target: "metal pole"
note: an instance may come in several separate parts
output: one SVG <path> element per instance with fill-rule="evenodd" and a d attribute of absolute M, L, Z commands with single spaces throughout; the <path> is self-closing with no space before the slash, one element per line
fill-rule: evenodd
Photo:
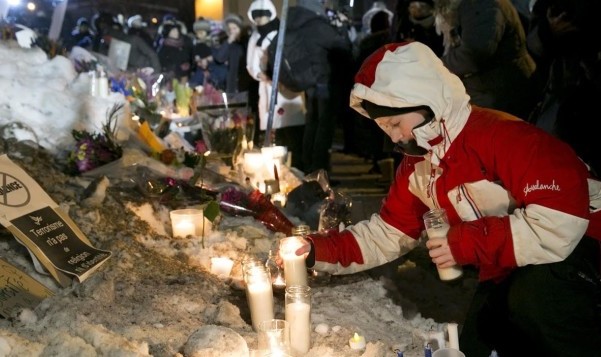
<path fill-rule="evenodd" d="M 272 80 L 272 87 L 268 116 L 264 145 L 265 147 L 273 145 L 272 138 L 272 130 L 275 107 L 277 103 L 279 76 L 281 61 L 286 29 L 288 9 L 288 0 L 283 0 L 280 22 L 277 39 L 275 59 Z"/>
<path fill-rule="evenodd" d="M 68 4 L 68 0 L 64 0 L 64 1 L 57 3 L 55 7 L 53 12 L 51 25 L 49 30 L 48 37 L 53 40 L 58 40 L 60 37 L 63 25 L 64 19 Z"/>

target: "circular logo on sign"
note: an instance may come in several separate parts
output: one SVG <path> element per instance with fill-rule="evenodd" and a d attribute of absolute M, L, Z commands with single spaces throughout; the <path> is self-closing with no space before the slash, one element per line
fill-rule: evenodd
<path fill-rule="evenodd" d="M 5 173 L 0 173 L 0 205 L 11 207 L 21 207 L 26 205 L 30 202 L 31 198 L 30 192 L 26 186 L 19 180 L 15 177 L 9 174 Z"/>

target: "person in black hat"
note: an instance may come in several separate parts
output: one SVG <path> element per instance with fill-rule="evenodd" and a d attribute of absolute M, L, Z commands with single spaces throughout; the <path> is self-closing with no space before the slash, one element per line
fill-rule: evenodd
<path fill-rule="evenodd" d="M 430 47 L 439 57 L 442 56 L 444 48 L 442 35 L 438 33 L 435 25 L 434 0 L 402 0 L 397 2 L 392 28 L 392 40 L 396 42 L 407 41 L 418 41 L 423 43 Z"/>

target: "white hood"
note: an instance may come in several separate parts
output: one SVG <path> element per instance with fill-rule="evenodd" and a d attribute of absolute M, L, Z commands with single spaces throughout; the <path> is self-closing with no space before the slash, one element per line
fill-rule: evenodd
<path fill-rule="evenodd" d="M 355 84 L 350 96 L 350 106 L 364 116 L 369 117 L 361 105 L 363 99 L 381 106 L 397 108 L 428 106 L 433 112 L 435 117 L 433 121 L 414 130 L 417 144 L 433 153 L 431 161 L 437 165 L 450 144 L 457 136 L 464 126 L 470 113 L 469 97 L 460 79 L 449 71 L 438 57 L 424 44 L 417 42 L 410 43 L 395 43 L 386 45 L 375 52 L 365 61 L 355 77 Z M 440 136 L 444 139 L 433 146 L 428 142 Z"/>
<path fill-rule="evenodd" d="M 252 11 L 257 10 L 269 10 L 271 14 L 270 19 L 270 21 L 274 20 L 277 16 L 277 12 L 275 7 L 272 1 L 268 0 L 254 0 L 250 5 L 248 11 L 247 10 L 247 15 L 250 21 L 254 24 L 256 24 L 252 16 Z"/>

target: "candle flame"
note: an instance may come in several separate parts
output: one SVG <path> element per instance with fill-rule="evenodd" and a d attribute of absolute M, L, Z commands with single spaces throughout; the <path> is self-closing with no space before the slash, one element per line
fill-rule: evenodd
<path fill-rule="evenodd" d="M 359 342 L 361 340 L 361 336 L 359 334 L 355 332 L 353 337 L 353 341 L 355 342 Z"/>

